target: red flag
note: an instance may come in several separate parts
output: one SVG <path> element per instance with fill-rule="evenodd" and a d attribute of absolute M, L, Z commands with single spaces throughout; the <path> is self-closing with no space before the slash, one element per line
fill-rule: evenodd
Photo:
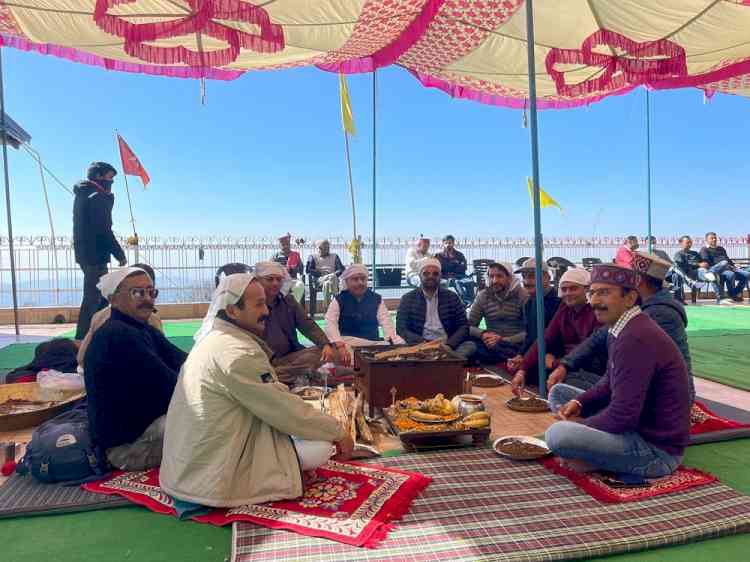
<path fill-rule="evenodd" d="M 150 181 L 150 177 L 141 163 L 124 139 L 119 134 L 117 135 L 119 146 L 121 159 L 124 174 L 138 176 L 140 177 L 145 187 L 147 186 Z"/>

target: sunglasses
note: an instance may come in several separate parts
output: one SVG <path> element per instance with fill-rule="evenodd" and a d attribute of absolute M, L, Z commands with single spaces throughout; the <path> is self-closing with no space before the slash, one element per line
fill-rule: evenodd
<path fill-rule="evenodd" d="M 131 298 L 142 300 L 148 295 L 151 299 L 155 300 L 158 296 L 160 290 L 153 288 L 131 288 L 128 292 Z"/>

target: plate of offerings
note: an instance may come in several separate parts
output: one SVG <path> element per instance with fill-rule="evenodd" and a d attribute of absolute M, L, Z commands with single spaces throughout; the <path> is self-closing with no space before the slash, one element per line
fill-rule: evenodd
<path fill-rule="evenodd" d="M 472 375 L 471 380 L 473 386 L 484 388 L 492 388 L 502 386 L 505 382 L 503 378 L 498 375 L 487 373 L 480 373 L 478 374 Z"/>
<path fill-rule="evenodd" d="M 461 414 L 451 402 L 440 393 L 433 398 L 422 400 L 412 397 L 397 401 L 389 408 L 383 410 L 385 418 L 392 430 L 407 447 L 414 448 L 435 448 L 455 446 L 465 446 L 467 442 L 458 438 L 469 436 L 468 443 L 479 447 L 485 443 L 490 433 L 491 418 L 487 412 L 477 411 L 465 416 Z"/>
<path fill-rule="evenodd" d="M 497 454 L 513 460 L 533 460 L 544 457 L 552 453 L 545 442 L 537 438 L 524 436 L 505 436 L 494 441 L 493 448 Z"/>
<path fill-rule="evenodd" d="M 508 408 L 515 411 L 527 413 L 533 413 L 550 412 L 548 401 L 534 396 L 530 397 L 526 398 L 515 397 L 509 400 L 505 403 Z"/>
<path fill-rule="evenodd" d="M 307 386 L 303 386 L 305 387 L 300 387 L 293 390 L 292 393 L 295 394 L 304 400 L 311 400 L 309 401 L 319 400 L 322 398 L 324 391 L 323 387 Z"/>

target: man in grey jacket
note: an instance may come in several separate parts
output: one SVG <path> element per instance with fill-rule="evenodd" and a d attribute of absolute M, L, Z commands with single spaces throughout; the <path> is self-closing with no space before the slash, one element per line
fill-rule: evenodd
<path fill-rule="evenodd" d="M 524 306 L 528 298 L 526 291 L 512 272 L 510 264 L 497 262 L 490 265 L 488 269 L 489 286 L 480 291 L 471 307 L 468 321 L 471 340 L 463 345 L 471 347 L 468 355 L 481 363 L 496 363 L 505 361 L 517 355 L 520 351 L 525 339 Z M 479 328 L 481 320 L 485 319 L 486 329 Z"/>
<path fill-rule="evenodd" d="M 688 369 L 689 392 L 691 404 L 695 397 L 695 392 L 686 329 L 688 319 L 683 304 L 674 298 L 668 289 L 663 287 L 663 283 L 671 264 L 655 255 L 636 251 L 632 268 L 640 274 L 637 289 L 642 301 L 641 310 L 659 325 L 662 330 L 674 341 L 681 353 Z M 574 371 L 589 357 L 595 354 L 607 353 L 607 327 L 598 330 L 561 360 L 560 366 L 552 372 L 548 380 L 548 388 L 563 382 L 570 383 L 566 379 L 567 373 Z"/>

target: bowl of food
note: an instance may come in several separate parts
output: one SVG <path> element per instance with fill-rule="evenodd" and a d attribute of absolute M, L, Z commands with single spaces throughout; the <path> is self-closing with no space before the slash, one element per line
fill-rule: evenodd
<path fill-rule="evenodd" d="M 291 391 L 295 394 L 304 400 L 314 401 L 315 400 L 320 400 L 323 396 L 324 390 L 322 387 L 308 386 L 304 386 Z"/>
<path fill-rule="evenodd" d="M 535 460 L 550 455 L 551 451 L 545 442 L 537 438 L 525 436 L 505 436 L 495 440 L 493 444 L 493 448 L 496 453 L 504 457 L 514 460 Z"/>
<path fill-rule="evenodd" d="M 515 411 L 527 413 L 534 413 L 549 412 L 550 410 L 549 401 L 533 396 L 525 398 L 517 397 L 510 399 L 505 403 L 508 408 Z"/>

